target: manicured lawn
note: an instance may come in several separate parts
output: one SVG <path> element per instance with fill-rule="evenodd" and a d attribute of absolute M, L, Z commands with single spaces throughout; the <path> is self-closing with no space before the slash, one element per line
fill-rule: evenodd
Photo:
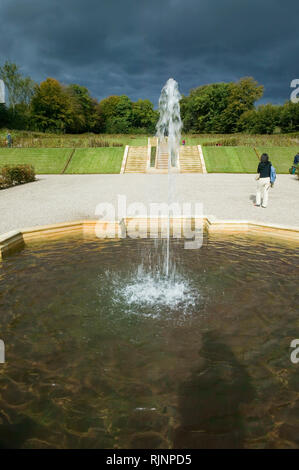
<path fill-rule="evenodd" d="M 68 166 L 66 172 L 68 174 L 76 174 L 111 173 L 120 173 L 121 165 L 124 153 L 124 147 L 107 148 L 103 148 L 77 149 L 74 154 L 69 165 Z"/>
<path fill-rule="evenodd" d="M 270 160 L 276 169 L 277 173 L 286 173 L 287 175 L 289 169 L 292 165 L 294 160 L 294 156 L 298 153 L 299 147 L 257 147 L 256 149 L 259 155 L 266 152 L 269 156 Z"/>
<path fill-rule="evenodd" d="M 61 174 L 73 150 L 69 148 L 0 148 L 0 168 L 6 164 L 29 164 L 33 165 L 37 174 Z M 253 148 L 244 146 L 236 147 L 216 147 L 202 146 L 206 165 L 208 173 L 256 173 L 258 162 L 258 158 Z M 112 173 L 119 173 L 121 165 L 125 147 L 96 147 L 94 148 L 82 148 L 76 149 L 66 171 L 69 174 Z M 278 173 L 283 173 L 287 174 L 295 155 L 299 149 L 298 147 L 260 147 L 255 148 L 260 156 L 263 153 L 268 153 L 270 158 Z M 127 143 L 132 145 L 135 139 L 127 139 Z"/>
<path fill-rule="evenodd" d="M 65 149 L 61 148 L 57 149 L 43 148 L 24 149 L 20 148 L 14 148 L 10 149 L 6 148 L 0 148 L 0 168 L 7 164 L 13 165 L 20 164 L 32 164 L 37 174 L 58 174 L 62 172 L 71 153 L 72 149 Z"/>
<path fill-rule="evenodd" d="M 253 149 L 248 147 L 208 147 L 203 146 L 202 148 L 208 173 L 256 173 L 258 163 L 258 159 Z"/>

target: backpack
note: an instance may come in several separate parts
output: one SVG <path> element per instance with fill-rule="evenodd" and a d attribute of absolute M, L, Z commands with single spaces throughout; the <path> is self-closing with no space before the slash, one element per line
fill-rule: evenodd
<path fill-rule="evenodd" d="M 274 166 L 272 165 L 271 164 L 270 175 L 270 179 L 271 185 L 272 183 L 273 185 L 276 180 L 277 175 L 276 174 L 276 170 Z"/>

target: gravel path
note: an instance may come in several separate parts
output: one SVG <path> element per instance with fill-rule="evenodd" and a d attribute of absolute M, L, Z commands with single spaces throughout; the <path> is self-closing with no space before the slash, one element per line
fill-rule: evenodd
<path fill-rule="evenodd" d="M 39 176 L 36 182 L 0 191 L 0 234 L 14 229 L 81 219 L 96 219 L 95 212 L 96 205 L 101 202 L 111 202 L 116 205 L 118 194 L 127 196 L 127 203 L 140 202 L 147 204 L 151 202 L 167 202 L 168 175 L 124 174 L 122 175 L 45 175 Z M 298 202 L 299 182 L 293 175 L 279 175 L 274 189 L 270 189 L 269 205 L 267 209 L 254 207 L 256 182 L 253 175 L 243 174 L 181 174 L 175 176 L 175 201 L 180 202 L 203 202 L 204 215 L 213 215 L 220 219 L 247 220 L 294 226 L 299 226 L 299 206 Z"/>

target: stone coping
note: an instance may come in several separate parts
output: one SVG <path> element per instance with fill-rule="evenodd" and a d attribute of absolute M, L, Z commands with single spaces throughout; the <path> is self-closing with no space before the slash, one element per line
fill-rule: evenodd
<path fill-rule="evenodd" d="M 121 167 L 120 174 L 124 174 L 127 160 L 128 155 L 129 147 L 127 144 L 124 151 L 124 154 Z"/>
<path fill-rule="evenodd" d="M 199 153 L 202 166 L 202 170 L 203 174 L 207 174 L 207 173 L 204 157 L 202 147 L 201 145 L 198 145 L 198 149 Z"/>
<path fill-rule="evenodd" d="M 161 226 L 161 221 L 167 222 L 166 217 L 145 218 L 147 217 L 128 217 L 119 221 L 81 220 L 77 221 L 25 228 L 18 230 L 14 230 L 0 235 L 0 259 L 6 255 L 18 249 L 22 249 L 28 241 L 56 238 L 65 235 L 79 233 L 86 235 L 95 235 L 99 238 L 126 238 L 126 226 L 131 222 L 138 222 L 139 226 L 144 228 L 144 234 L 151 223 L 156 223 Z M 265 235 L 278 238 L 282 240 L 288 240 L 299 244 L 299 227 L 270 224 L 252 221 L 224 220 L 219 220 L 212 216 L 203 216 L 197 220 L 203 221 L 203 228 L 210 234 L 242 234 L 246 233 L 258 235 Z M 171 217 L 171 223 L 174 225 L 190 218 L 176 217 Z M 161 231 L 162 236 L 166 233 Z M 191 220 L 196 220 L 192 216 Z"/>

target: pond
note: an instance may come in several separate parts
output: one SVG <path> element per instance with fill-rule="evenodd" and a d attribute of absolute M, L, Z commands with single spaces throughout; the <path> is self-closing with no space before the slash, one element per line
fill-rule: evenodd
<path fill-rule="evenodd" d="M 299 448 L 299 366 L 291 363 L 291 341 L 299 336 L 298 251 L 289 244 L 244 236 L 206 237 L 200 250 L 185 250 L 182 240 L 171 240 L 171 276 L 166 279 L 162 273 L 165 240 L 102 240 L 73 236 L 54 241 L 33 243 L 0 262 L 0 337 L 5 341 L 6 363 L 0 365 L 0 447 L 5 448 L 257 448 Z"/>

